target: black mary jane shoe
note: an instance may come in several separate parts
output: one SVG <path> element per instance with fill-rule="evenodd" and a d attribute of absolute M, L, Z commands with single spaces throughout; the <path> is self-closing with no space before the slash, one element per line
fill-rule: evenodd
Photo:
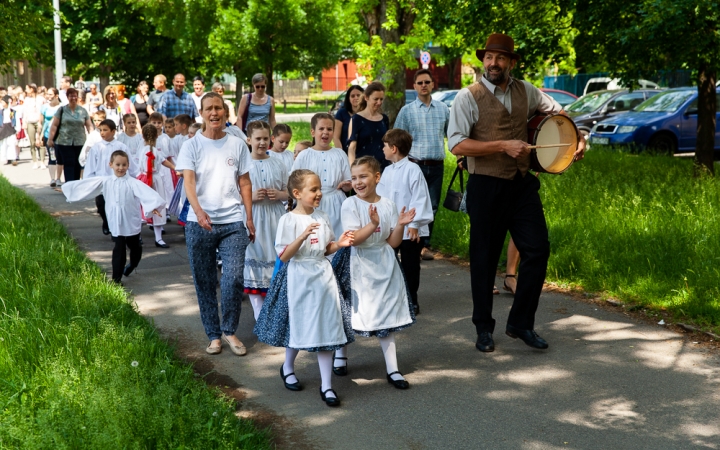
<path fill-rule="evenodd" d="M 102 231 L 104 235 L 109 235 L 111 233 L 108 226 L 104 225 L 102 227 Z"/>
<path fill-rule="evenodd" d="M 320 391 L 321 399 L 328 405 L 326 406 L 335 407 L 340 405 L 340 401 L 338 397 L 337 398 L 337 393 L 331 388 L 323 392 L 321 387 L 320 386 Z M 335 395 L 335 397 L 326 397 L 326 392 L 333 392 Z"/>
<path fill-rule="evenodd" d="M 333 355 L 333 373 L 338 376 L 346 376 L 348 373 L 347 364 L 347 357 L 336 357 L 334 352 Z M 345 366 L 335 367 L 334 363 L 336 359 L 339 360 L 344 360 L 346 361 L 346 365 Z"/>
<path fill-rule="evenodd" d="M 294 383 L 289 383 L 285 380 L 289 377 L 294 375 L 294 373 L 292 373 L 285 375 L 283 366 L 281 366 L 280 371 L 281 378 L 283 379 L 284 385 L 288 390 L 295 391 L 300 391 L 302 390 L 302 386 L 300 385 L 299 380 Z"/>
<path fill-rule="evenodd" d="M 127 277 L 128 276 L 134 271 L 135 267 L 130 264 L 129 264 L 125 266 L 123 273 L 123 275 Z"/>
<path fill-rule="evenodd" d="M 170 247 L 166 242 L 165 244 L 164 240 L 162 244 L 157 241 L 155 241 L 155 245 L 156 247 L 165 248 L 170 248 Z"/>
<path fill-rule="evenodd" d="M 402 374 L 398 371 L 396 371 L 389 374 L 387 374 L 387 378 L 388 382 L 396 388 L 399 389 L 404 390 L 409 388 L 410 387 L 409 383 L 405 380 L 404 379 L 400 380 L 393 380 L 392 375 L 396 374 L 400 374 L 402 377 Z"/>
<path fill-rule="evenodd" d="M 540 349 L 547 349 L 549 346 L 547 342 L 543 339 L 533 330 L 523 330 L 510 325 L 506 325 L 506 334 L 510 337 L 514 339 L 520 339 L 527 345 L 533 348 Z"/>

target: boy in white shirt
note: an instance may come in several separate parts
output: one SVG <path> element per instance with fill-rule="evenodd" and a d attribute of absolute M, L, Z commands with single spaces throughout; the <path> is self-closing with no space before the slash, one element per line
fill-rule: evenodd
<path fill-rule="evenodd" d="M 185 114 L 180 114 L 173 119 L 175 128 L 176 135 L 173 139 L 173 143 L 175 147 L 175 151 L 174 151 L 176 158 L 178 154 L 183 143 L 188 139 L 189 127 L 195 122 L 191 119 L 189 115 Z"/>
<path fill-rule="evenodd" d="M 102 139 L 98 130 L 98 127 L 101 122 L 106 119 L 106 115 L 105 111 L 97 111 L 92 114 L 92 121 L 95 128 L 93 131 L 88 134 L 84 145 L 79 156 L 79 161 L 81 166 L 84 170 L 88 157 L 88 153 L 93 146 L 98 143 L 102 141 Z M 84 172 L 80 176 L 84 175 Z"/>
<path fill-rule="evenodd" d="M 401 254 L 401 265 L 404 271 L 415 313 L 419 315 L 418 293 L 420 278 L 420 257 L 423 246 L 421 238 L 429 235 L 429 229 L 428 224 L 433 221 L 433 213 L 426 181 L 418 165 L 410 161 L 407 157 L 412 146 L 412 136 L 403 129 L 392 129 L 387 132 L 383 138 L 384 146 L 383 151 L 384 155 L 392 164 L 385 169 L 376 190 L 378 195 L 388 198 L 394 202 L 400 212 L 404 207 L 406 211 L 415 208 L 415 218 L 405 229 L 402 244 L 395 250 Z"/>

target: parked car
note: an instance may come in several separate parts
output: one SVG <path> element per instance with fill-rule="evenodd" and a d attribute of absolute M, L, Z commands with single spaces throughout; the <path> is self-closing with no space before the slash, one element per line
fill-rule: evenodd
<path fill-rule="evenodd" d="M 440 101 L 444 103 L 451 108 L 455 98 L 459 90 L 445 90 L 441 91 L 437 91 L 432 94 L 432 99 Z"/>
<path fill-rule="evenodd" d="M 587 95 L 589 93 L 602 90 L 613 90 L 620 89 L 624 87 L 618 78 L 612 79 L 608 77 L 598 77 L 589 79 L 583 91 L 583 95 Z M 660 85 L 648 80 L 641 79 L 636 81 L 641 89 L 660 89 Z"/>
<path fill-rule="evenodd" d="M 593 127 L 590 136 L 590 145 L 626 145 L 633 144 L 641 148 L 651 148 L 661 152 L 672 154 L 679 152 L 695 151 L 697 131 L 698 91 L 693 86 L 666 90 L 648 99 L 636 107 L 633 111 L 601 121 Z M 720 150 L 720 113 L 716 113 L 715 150 Z M 720 87 L 716 92 L 718 105 L 720 103 Z"/>
<path fill-rule="evenodd" d="M 334 105 L 330 112 L 333 115 L 337 110 L 343 106 L 346 94 L 346 90 L 338 96 L 334 103 Z M 414 101 L 417 97 L 417 92 L 414 90 L 407 89 L 405 92 L 406 101 L 405 102 L 406 105 Z"/>
<path fill-rule="evenodd" d="M 576 101 L 578 98 L 577 96 L 569 92 L 561 90 L 545 88 L 541 88 L 540 90 L 547 94 L 560 104 L 564 108 L 568 105 Z"/>
<path fill-rule="evenodd" d="M 564 108 L 565 110 L 575 123 L 581 133 L 587 138 L 593 126 L 600 121 L 615 115 L 627 112 L 647 99 L 660 92 L 659 90 L 638 90 L 630 92 L 625 89 L 623 90 L 612 90 L 598 91 L 585 95 L 573 103 Z"/>

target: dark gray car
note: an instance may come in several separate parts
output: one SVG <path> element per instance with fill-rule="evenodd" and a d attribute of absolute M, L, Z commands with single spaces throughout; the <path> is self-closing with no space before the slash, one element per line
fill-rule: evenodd
<path fill-rule="evenodd" d="M 576 101 L 564 108 L 565 110 L 575 123 L 581 133 L 587 138 L 593 126 L 598 122 L 615 115 L 627 112 L 647 99 L 662 91 L 659 90 L 647 89 L 635 90 L 631 92 L 625 88 L 621 90 L 607 90 L 591 92 L 581 97 Z"/>

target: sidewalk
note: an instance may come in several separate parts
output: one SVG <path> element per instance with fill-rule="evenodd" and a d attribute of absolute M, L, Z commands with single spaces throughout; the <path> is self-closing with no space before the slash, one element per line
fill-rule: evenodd
<path fill-rule="evenodd" d="M 420 300 L 422 312 L 416 325 L 396 335 L 400 368 L 412 386 L 407 392 L 394 389 L 386 382 L 382 354 L 377 339 L 360 338 L 349 347 L 349 376 L 333 378 L 334 386 L 342 401 L 341 408 L 331 409 L 322 404 L 318 391 L 320 380 L 315 356 L 301 352 L 295 370 L 306 390 L 292 393 L 283 387 L 279 374 L 285 351 L 258 343 L 252 332 L 254 321 L 250 305 L 244 301 L 238 335 L 248 348 L 248 355 L 238 359 L 226 347 L 218 357 L 205 355 L 207 341 L 201 325 L 182 232 L 174 221 L 166 227 L 169 249 L 155 248 L 151 231 L 144 228 L 144 257 L 137 271 L 123 281 L 143 315 L 152 320 L 165 338 L 178 343 L 179 356 L 196 361 L 196 368 L 241 402 L 244 415 L 257 418 L 261 426 L 273 424 L 280 448 L 375 449 L 660 449 L 720 448 L 720 355 L 667 329 L 636 322 L 622 313 L 604 310 L 561 294 L 543 293 L 535 327 L 550 344 L 549 351 L 536 351 L 504 335 L 504 326 L 512 299 L 506 292 L 496 297 L 496 352 L 485 355 L 474 349 L 475 333 L 470 318 L 472 304 L 467 269 L 442 261 L 423 262 Z M 112 241 L 102 234 L 93 202 L 67 204 L 62 194 L 50 189 L 47 170 L 35 170 L 26 158 L 19 166 L 0 166 L 0 172 L 64 224 L 87 255 L 109 271 Z"/>

